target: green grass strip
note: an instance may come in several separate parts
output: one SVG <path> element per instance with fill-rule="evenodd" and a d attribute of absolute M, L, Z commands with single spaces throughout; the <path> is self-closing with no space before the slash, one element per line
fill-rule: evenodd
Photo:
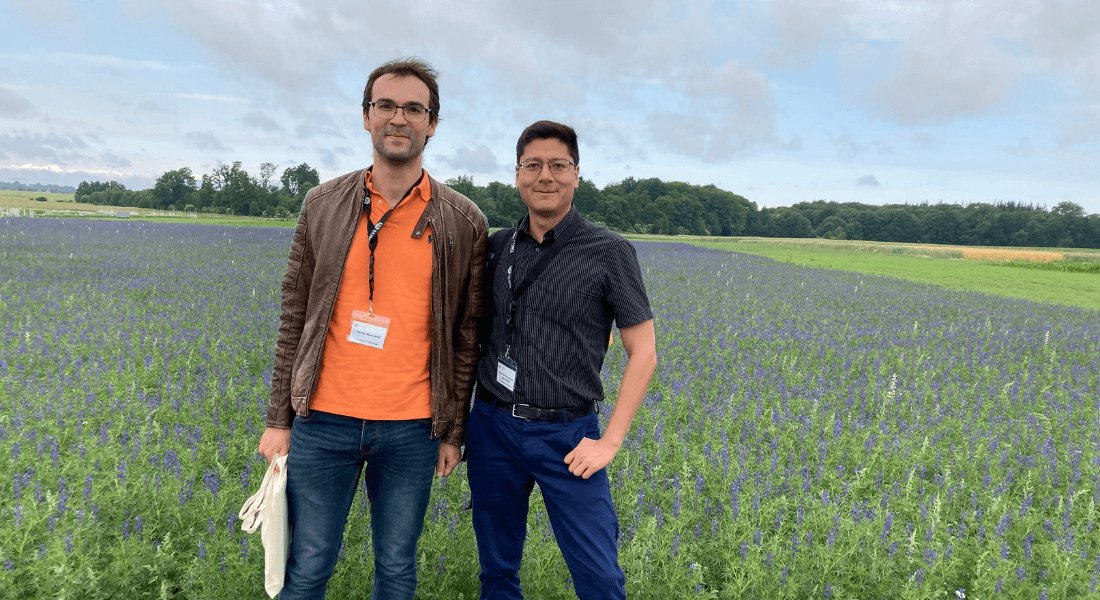
<path fill-rule="evenodd" d="M 1076 273 L 1087 273 L 1100 274 L 1100 263 L 1072 262 L 1053 261 L 1049 262 L 1011 261 L 992 262 L 990 266 L 1010 267 Z"/>
<path fill-rule="evenodd" d="M 1093 272 L 1083 272 L 1037 268 L 1017 269 L 994 268 L 997 262 L 965 260 L 954 260 L 895 254 L 888 254 L 774 245 L 770 244 L 702 241 L 685 239 L 681 241 L 705 247 L 761 255 L 779 261 L 821 268 L 836 269 L 898 278 L 933 284 L 948 289 L 976 291 L 1010 297 L 1095 309 L 1100 309 L 1100 278 L 1095 277 Z M 1062 263 L 1058 265 L 1092 265 L 1096 263 Z"/>

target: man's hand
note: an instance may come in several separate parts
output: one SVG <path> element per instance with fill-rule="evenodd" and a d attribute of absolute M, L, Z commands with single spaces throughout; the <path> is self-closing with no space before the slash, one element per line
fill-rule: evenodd
<path fill-rule="evenodd" d="M 565 456 L 564 462 L 569 465 L 569 471 L 574 475 L 587 479 L 600 470 L 606 467 L 614 458 L 620 446 L 606 439 L 594 440 L 585 436 L 570 453 Z"/>
<path fill-rule="evenodd" d="M 436 469 L 436 477 L 448 477 L 460 461 L 460 447 L 446 442 L 440 442 L 439 451 Z"/>
<path fill-rule="evenodd" d="M 266 461 L 270 464 L 273 457 L 277 452 L 281 456 L 286 456 L 289 451 L 291 433 L 291 429 L 287 428 L 281 428 L 267 427 L 262 435 L 258 448 L 258 452 L 263 455 Z"/>

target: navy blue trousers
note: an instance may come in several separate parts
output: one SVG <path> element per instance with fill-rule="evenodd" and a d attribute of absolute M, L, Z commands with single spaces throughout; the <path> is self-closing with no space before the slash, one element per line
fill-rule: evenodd
<path fill-rule="evenodd" d="M 481 565 L 481 599 L 522 599 L 519 574 L 526 532 L 530 493 L 535 483 L 539 484 L 553 531 L 572 577 L 577 596 L 583 599 L 625 599 L 625 578 L 617 559 L 618 520 L 612 502 L 606 468 L 586 480 L 570 473 L 563 459 L 584 437 L 600 439 L 599 422 L 596 413 L 566 423 L 522 420 L 476 399 L 466 429 L 467 472 L 471 491 L 473 523 Z"/>

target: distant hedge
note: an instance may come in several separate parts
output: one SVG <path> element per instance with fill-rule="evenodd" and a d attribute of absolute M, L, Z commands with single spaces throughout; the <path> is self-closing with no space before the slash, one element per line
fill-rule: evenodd
<path fill-rule="evenodd" d="M 675 235 L 744 236 L 839 239 L 977 246 L 1100 248 L 1100 214 L 1086 214 L 1082 206 L 1065 200 L 1048 209 L 1044 206 L 1014 202 L 976 203 L 965 205 L 937 203 L 876 205 L 821 200 L 797 203 L 790 207 L 764 208 L 738 194 L 709 185 L 630 178 L 600 188 L 582 177 L 573 201 L 583 216 L 619 232 Z M 198 178 L 187 167 L 164 173 L 151 190 L 133 191 L 116 182 L 84 182 L 77 188 L 75 200 L 108 205 L 292 218 L 296 215 L 308 190 L 319 183 L 317 171 L 305 164 L 286 169 L 276 185 L 274 164 L 264 163 L 258 176 L 249 175 L 237 161 Z M 517 222 L 527 211 L 515 186 L 497 182 L 477 186 L 468 175 L 445 182 L 475 202 L 485 214 L 491 227 L 509 226 Z"/>

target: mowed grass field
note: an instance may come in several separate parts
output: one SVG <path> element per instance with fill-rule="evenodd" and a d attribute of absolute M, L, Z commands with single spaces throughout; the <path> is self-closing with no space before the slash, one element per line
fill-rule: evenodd
<path fill-rule="evenodd" d="M 659 364 L 645 402 L 608 473 L 621 531 L 619 554 L 631 598 L 799 599 L 1086 598 L 1100 593 L 1100 310 L 1032 301 L 664 241 L 635 244 L 655 316 Z M 75 219 L 0 218 L 0 564 L 0 598 L 140 598 L 237 599 L 263 597 L 263 554 L 258 535 L 242 534 L 236 511 L 261 480 L 265 464 L 254 454 L 266 411 L 291 229 Z M 464 464 L 447 480 L 436 480 L 419 550 L 419 598 L 476 598 L 478 565 Z M 531 506 L 521 578 L 528 598 L 569 599 L 575 595 L 536 487 Z M 374 564 L 364 493 L 355 499 L 329 599 L 366 597 Z M 608 397 L 613 399 L 626 357 L 616 335 L 601 373 Z"/>
<path fill-rule="evenodd" d="M 74 194 L 68 193 L 35 192 L 31 191 L 0 190 L 0 209 L 14 208 L 23 209 L 50 210 L 97 210 L 101 208 L 95 205 L 72 202 Z M 35 201 L 39 197 L 47 197 L 47 202 Z"/>
<path fill-rule="evenodd" d="M 177 210 L 176 216 L 151 216 L 143 214 L 153 211 L 134 207 L 108 206 L 72 202 L 73 194 L 60 194 L 11 190 L 0 190 L 0 210 L 9 209 L 44 211 L 81 211 L 98 213 L 94 215 L 82 215 L 77 218 L 116 219 L 112 214 L 98 214 L 105 210 L 130 212 L 129 220 L 162 223 L 187 223 L 191 224 L 257 227 L 292 227 L 296 221 L 292 220 L 226 215 L 213 215 L 198 213 L 202 216 L 192 218 Z M 47 197 L 47 202 L 36 201 L 36 197 Z M 55 216 L 72 217 L 69 215 L 59 214 Z M 155 211 L 163 214 L 168 211 Z"/>
<path fill-rule="evenodd" d="M 842 270 L 932 284 L 951 290 L 974 291 L 1041 302 L 1049 302 L 1100 310 L 1100 273 L 1070 273 L 1046 270 L 995 267 L 990 260 L 983 260 L 981 251 L 1013 260 L 1027 260 L 1030 254 L 1037 260 L 1051 260 L 1051 255 L 1092 257 L 1100 262 L 1100 251 L 1081 249 L 979 249 L 964 247 L 946 247 L 937 245 L 893 244 L 868 242 L 824 243 L 820 240 L 772 240 L 761 238 L 720 240 L 716 238 L 684 240 L 689 243 L 703 247 L 764 256 L 780 262 L 811 267 Z M 974 258 L 963 258 L 964 253 L 970 253 Z"/>

